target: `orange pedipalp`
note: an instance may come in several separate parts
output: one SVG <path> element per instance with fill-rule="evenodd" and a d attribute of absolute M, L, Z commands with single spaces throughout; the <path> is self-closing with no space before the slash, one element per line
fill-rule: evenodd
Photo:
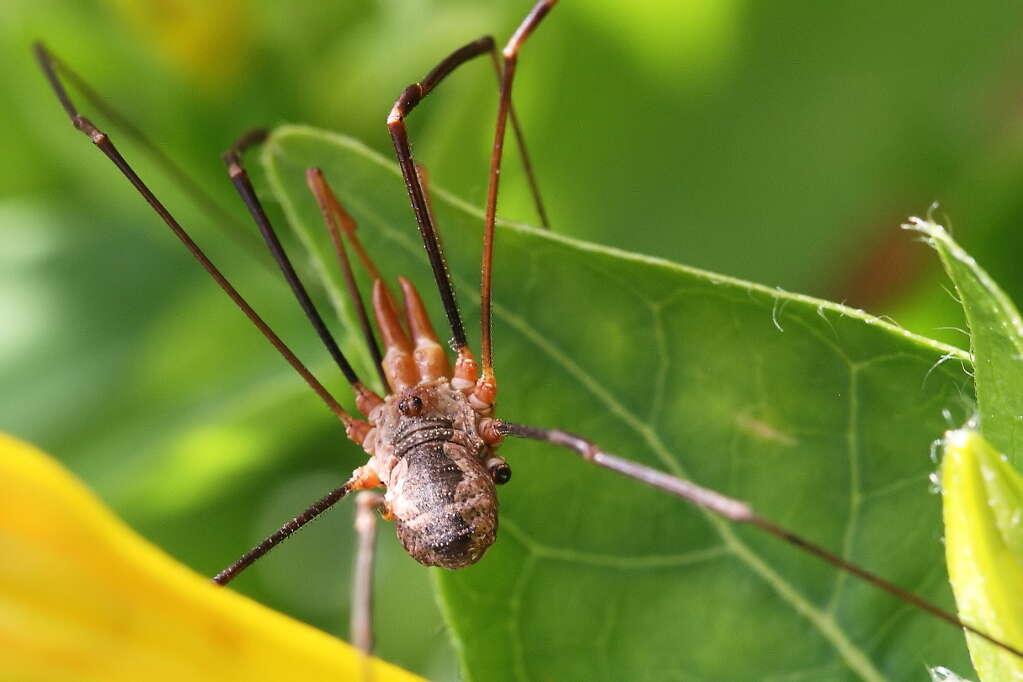
<path fill-rule="evenodd" d="M 398 277 L 403 295 L 407 322 L 414 342 L 413 358 L 418 371 L 420 383 L 438 378 L 450 376 L 450 366 L 444 349 L 440 343 L 418 291 L 410 281 L 403 277 Z"/>
<path fill-rule="evenodd" d="M 418 383 L 418 374 L 412 354 L 412 344 L 402 325 L 393 300 L 381 279 L 376 279 L 373 288 L 373 309 L 382 338 L 384 347 L 383 368 L 392 391 L 396 392 Z"/>

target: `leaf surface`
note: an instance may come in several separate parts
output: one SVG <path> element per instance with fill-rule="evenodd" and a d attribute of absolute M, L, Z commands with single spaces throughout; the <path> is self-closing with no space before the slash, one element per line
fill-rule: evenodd
<path fill-rule="evenodd" d="M 857 310 L 578 241 L 519 225 L 500 225 L 495 278 L 495 362 L 501 389 L 498 415 L 508 420 L 576 431 L 612 451 L 749 501 L 764 515 L 946 606 L 950 603 L 940 544 L 940 500 L 928 491 L 929 445 L 947 426 L 943 412 L 961 420 L 971 411 L 967 353 L 923 339 Z M 637 679 L 735 680 L 756 679 L 927 679 L 926 664 L 969 670 L 961 634 L 750 529 L 737 528 L 538 443 L 509 442 L 502 448 L 516 475 L 500 492 L 502 516 L 498 543 L 479 564 L 459 572 L 434 572 L 445 615 L 468 679 Z M 304 127 L 278 128 L 264 149 L 264 166 L 285 212 L 341 313 L 353 320 L 320 216 L 305 186 L 305 169 L 320 166 L 360 225 L 360 235 L 388 278 L 409 275 L 426 295 L 438 326 L 443 320 L 431 291 L 427 265 L 396 166 L 351 139 Z M 475 329 L 481 212 L 434 186 L 433 202 L 469 330 Z M 373 377 L 363 352 L 362 376 Z"/>

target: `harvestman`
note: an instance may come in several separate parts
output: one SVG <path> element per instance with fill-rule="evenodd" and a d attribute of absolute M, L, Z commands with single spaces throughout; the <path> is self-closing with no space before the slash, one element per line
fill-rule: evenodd
<path fill-rule="evenodd" d="M 352 625 L 353 640 L 364 651 L 371 650 L 371 572 L 375 509 L 395 524 L 398 536 L 409 554 L 422 564 L 458 569 L 479 561 L 496 537 L 498 523 L 496 485 L 509 481 L 512 469 L 496 451 L 506 437 L 533 439 L 569 449 L 589 462 L 637 480 L 735 522 L 753 525 L 959 628 L 967 630 L 1022 658 L 1023 651 L 967 624 L 946 611 L 756 514 L 747 503 L 603 451 L 598 445 L 566 431 L 516 424 L 493 417 L 497 388 L 491 345 L 491 287 L 495 218 L 504 139 L 510 118 L 542 224 L 548 223 L 510 98 L 519 50 L 558 0 L 539 0 L 499 54 L 492 37 L 483 37 L 455 51 L 424 77 L 401 92 L 386 121 L 450 329 L 456 358 L 452 369 L 415 286 L 400 277 L 404 315 L 354 232 L 354 223 L 317 169 L 307 171 L 307 180 L 323 214 L 360 320 L 363 335 L 388 394 L 383 398 L 363 384 L 330 333 L 291 264 L 253 188 L 242 161 L 243 152 L 267 138 L 264 130 L 244 134 L 224 155 L 230 177 L 303 310 L 353 390 L 362 419 L 349 414 L 242 297 L 122 157 L 108 136 L 75 108 L 59 76 L 69 80 L 114 121 L 126 123 L 40 43 L 34 47 L 41 67 L 72 123 L 108 157 L 225 292 L 345 426 L 346 435 L 370 456 L 345 483 L 326 494 L 214 577 L 222 586 L 295 532 L 352 492 L 384 488 L 385 494 L 365 492 L 358 496 L 356 526 L 360 534 Z M 490 54 L 498 75 L 500 95 L 485 211 L 481 287 L 481 365 L 469 348 L 432 212 L 425 175 L 413 158 L 404 121 L 408 114 L 448 75 L 467 61 Z M 372 309 L 383 346 L 382 354 L 347 257 L 345 238 L 373 280 Z"/>

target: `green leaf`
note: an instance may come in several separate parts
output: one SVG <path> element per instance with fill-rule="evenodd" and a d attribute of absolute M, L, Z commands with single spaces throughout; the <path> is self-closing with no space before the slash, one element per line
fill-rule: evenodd
<path fill-rule="evenodd" d="M 971 347 L 974 358 L 975 386 L 980 418 L 980 430 L 988 441 L 1007 454 L 1017 471 L 1023 471 L 1023 363 L 1023 320 L 1014 304 L 977 262 L 954 241 L 943 227 L 932 222 L 916 219 L 906 227 L 921 232 L 938 252 L 946 271 L 954 283 L 970 329 Z"/>
<path fill-rule="evenodd" d="M 499 415 L 509 420 L 572 430 L 598 441 L 609 450 L 750 501 L 762 514 L 935 601 L 950 604 L 939 540 L 939 499 L 928 491 L 929 444 L 950 418 L 964 419 L 971 406 L 966 352 L 922 339 L 860 311 L 516 225 L 499 226 L 495 278 L 495 359 L 500 384 Z M 734 527 L 542 444 L 509 441 L 502 449 L 516 475 L 501 491 L 502 517 L 498 543 L 479 564 L 457 572 L 434 571 L 445 615 L 468 679 L 772 679 L 795 675 L 826 680 L 926 679 L 926 664 L 969 670 L 961 633 L 750 529 Z M 405 273 L 428 293 L 431 280 L 397 167 L 351 139 L 302 126 L 277 129 L 263 151 L 268 178 L 336 304 L 351 321 L 326 234 L 303 177 L 307 167 L 320 166 L 360 225 L 360 235 L 388 278 Z M 475 328 L 481 212 L 434 186 L 433 201 L 469 330 Z M 372 376 L 363 356 L 363 376 Z"/>
<path fill-rule="evenodd" d="M 946 434 L 942 476 L 947 563 L 961 618 L 966 622 L 1005 642 L 1018 646 L 1023 642 L 1023 612 L 1019 608 L 1023 587 L 1023 479 L 996 450 L 974 431 L 960 430 Z M 1023 660 L 972 634 L 967 637 L 971 655 L 980 678 L 986 682 L 1023 679 Z"/>

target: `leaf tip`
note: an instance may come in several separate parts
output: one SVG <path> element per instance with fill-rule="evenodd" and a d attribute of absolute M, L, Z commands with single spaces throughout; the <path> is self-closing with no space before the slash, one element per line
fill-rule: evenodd
<path fill-rule="evenodd" d="M 922 234 L 927 242 L 933 244 L 932 240 L 943 240 L 948 238 L 948 231 L 940 224 L 935 222 L 929 218 L 925 219 L 917 216 L 910 216 L 905 223 L 902 223 L 900 227 L 905 230 Z"/>

